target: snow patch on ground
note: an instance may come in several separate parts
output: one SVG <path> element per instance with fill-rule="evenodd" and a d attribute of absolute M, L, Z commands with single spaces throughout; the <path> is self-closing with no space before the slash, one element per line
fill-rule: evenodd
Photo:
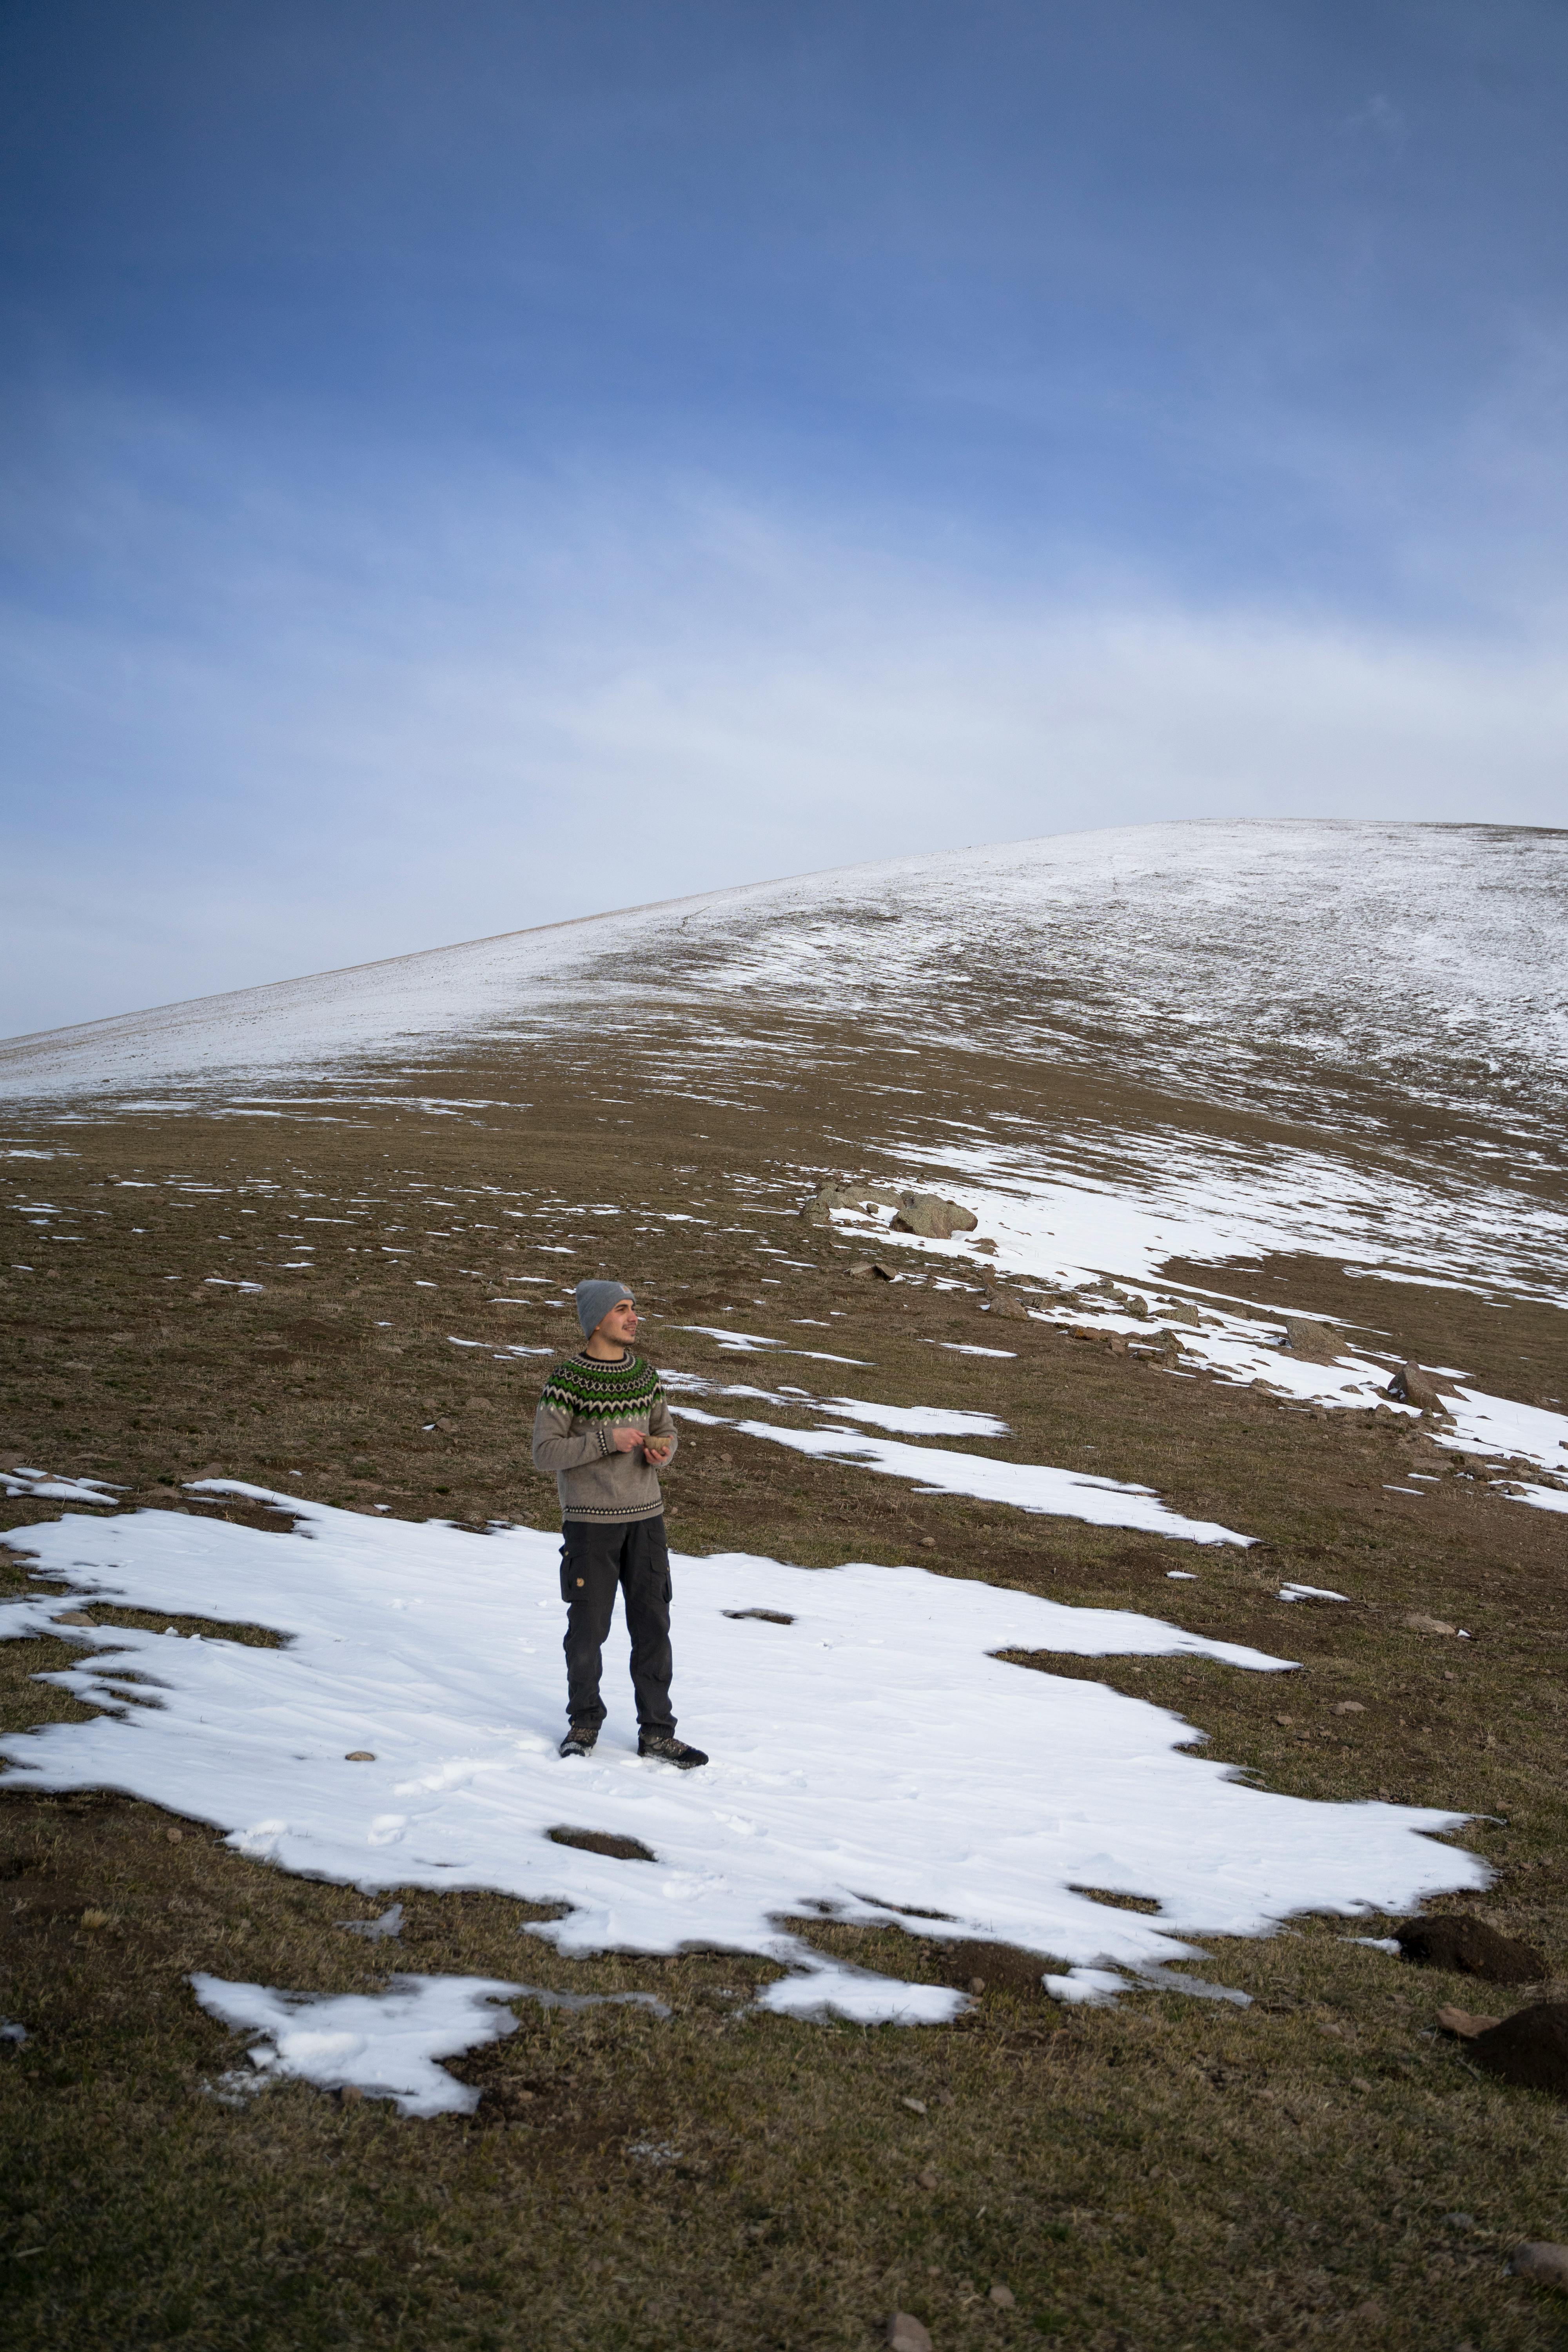
<path fill-rule="evenodd" d="M 1568 1287 L 1561 1270 L 1568 1240 L 1568 1216 L 1549 1202 L 1500 1184 L 1440 1191 L 1416 1174 L 1298 1148 L 1262 1148 L 1225 1137 L 1086 1127 L 1061 1143 L 953 1140 L 921 1152 L 923 1170 L 947 1171 L 952 1196 L 982 1218 L 977 1234 L 952 1244 L 921 1244 L 924 1250 L 966 1256 L 976 1238 L 995 1240 L 997 1265 L 1054 1281 L 1093 1268 L 1139 1284 L 1158 1281 L 1158 1268 L 1174 1256 L 1215 1265 L 1222 1291 L 1225 1262 L 1304 1251 L 1422 1281 L 1435 1277 L 1488 1296 L 1497 1290 L 1568 1306 Z M 905 1156 L 899 1144 L 868 1139 L 867 1151 L 896 1163 Z M 891 1246 L 909 1247 L 911 1237 L 885 1232 L 878 1238 Z M 875 1227 L 847 1217 L 845 1231 L 868 1236 Z"/>
<path fill-rule="evenodd" d="M 1342 1257 L 1371 1250 L 1402 1263 L 1404 1277 L 1490 1295 L 1500 1291 L 1568 1307 L 1568 1292 L 1555 1268 L 1568 1259 L 1568 1221 L 1559 1212 L 1502 1189 L 1468 1195 L 1468 1212 L 1405 1178 L 1382 1184 L 1364 1170 L 1311 1153 L 1278 1151 L 1268 1159 L 1224 1139 L 1121 1134 L 1101 1143 L 1102 1168 L 1035 1147 L 950 1143 L 921 1153 L 921 1166 L 959 1174 L 944 1189 L 980 1220 L 975 1234 L 943 1242 L 894 1234 L 861 1213 L 834 1212 L 833 1224 L 850 1236 L 980 1270 L 974 1244 L 994 1240 L 996 1253 L 984 1269 L 1042 1286 L 1036 1318 L 1152 1346 L 1163 1328 L 1175 1328 L 1187 1360 L 1216 1377 L 1331 1410 L 1382 1408 L 1417 1420 L 1417 1409 L 1389 1401 L 1385 1391 L 1398 1360 L 1378 1352 L 1379 1332 L 1332 1327 L 1345 1344 L 1336 1361 L 1318 1362 L 1287 1347 L 1285 1318 L 1224 1298 L 1225 1263 L 1284 1250 Z M 1458 1450 L 1517 1457 L 1568 1477 L 1568 1415 L 1459 1385 L 1433 1436 Z M 1215 1265 L 1214 1291 L 1176 1290 L 1159 1279 L 1158 1268 L 1176 1257 Z M 886 1143 L 868 1149 L 896 1163 L 903 1155 Z M 1098 1156 L 1079 1139 L 1082 1160 Z"/>
<path fill-rule="evenodd" d="M 1551 1488 L 1530 1482 L 1520 1481 L 1504 1489 L 1505 1499 L 1525 1503 L 1536 1507 L 1562 1514 L 1568 1513 L 1568 1493 L 1559 1488 Z"/>
<path fill-rule="evenodd" d="M 259 2082 L 297 2077 L 326 2089 L 354 2088 L 366 2096 L 392 2099 L 405 2116 L 473 2113 L 480 2092 L 460 2083 L 437 2063 L 515 2032 L 517 2020 L 498 2003 L 522 1996 L 527 1987 L 473 1977 L 395 1977 L 387 1991 L 375 1995 L 310 1996 L 195 1973 L 190 1980 L 200 2007 L 234 2029 L 265 2037 L 247 2053 Z M 233 2085 L 234 2094 L 243 2095 L 243 2081 Z"/>
<path fill-rule="evenodd" d="M 1465 1386 L 1447 1400 L 1452 1428 L 1436 1427 L 1433 1433 L 1439 1442 L 1467 1453 L 1511 1454 L 1568 1477 L 1568 1417 L 1550 1410 L 1495 1397 Z"/>
<path fill-rule="evenodd" d="M 8 1471 L 0 1471 L 0 1491 L 6 1498 L 24 1497 L 112 1508 L 122 1488 L 98 1479 L 56 1477 L 37 1468 L 19 1465 Z"/>
<path fill-rule="evenodd" d="M 741 1353 L 783 1353 L 815 1361 L 850 1366 L 858 1369 L 871 1369 L 865 1360 L 829 1353 L 790 1347 L 787 1342 L 766 1335 L 760 1335 L 722 1326 L 688 1325 L 674 1327 L 715 1339 L 724 1351 Z"/>
<path fill-rule="evenodd" d="M 755 1420 L 729 1421 L 692 1406 L 671 1405 L 673 1416 L 779 1444 L 816 1458 L 833 1458 L 911 1482 L 916 1494 L 961 1494 L 1036 1514 L 1068 1517 L 1094 1525 L 1125 1527 L 1198 1543 L 1248 1547 L 1258 1539 L 1213 1523 L 1189 1519 L 1168 1508 L 1150 1487 L 1047 1465 L 1013 1464 L 979 1455 L 872 1436 L 858 1431 L 821 1427 L 805 1432 Z"/>
<path fill-rule="evenodd" d="M 232 1482 L 206 1481 L 196 1491 L 275 1501 L 295 1522 L 287 1533 L 163 1510 L 64 1518 L 5 1535 L 60 1591 L 0 1604 L 0 1634 L 43 1633 L 81 1600 L 272 1628 L 286 1639 L 276 1648 L 104 1625 L 72 1628 L 79 1662 L 48 1677 L 100 1711 L 83 1723 L 49 1723 L 0 1742 L 20 1786 L 116 1789 L 217 1827 L 238 1852 L 362 1890 L 486 1887 L 567 1912 L 528 1927 L 569 1956 L 619 1948 L 661 1954 L 701 1942 L 760 1954 L 803 1974 L 768 2004 L 905 2017 L 948 1995 L 837 1970 L 781 1923 L 807 1915 L 1017 1944 L 1062 1969 L 1143 1969 L 1199 1957 L 1191 1937 L 1266 1933 L 1295 1910 L 1408 1912 L 1434 1893 L 1486 1885 L 1478 1857 L 1436 1842 L 1460 1816 L 1386 1803 L 1318 1804 L 1251 1787 L 1223 1763 L 1180 1751 L 1200 1735 L 1176 1714 L 1091 1682 L 1011 1664 L 996 1653 L 1206 1656 L 1248 1671 L 1284 1672 L 1289 1663 L 1130 1612 L 1085 1609 L 907 1567 L 806 1570 L 745 1554 L 675 1558 L 676 1705 L 714 1762 L 686 1775 L 637 1756 L 623 1623 L 605 1649 L 610 1721 L 591 1759 L 563 1759 L 558 1536 L 519 1527 L 479 1536 L 447 1524 L 374 1519 Z M 637 1837 L 658 1859 L 622 1862 L 551 1840 L 560 1824 Z M 1073 1891 L 1089 1885 L 1152 1898 L 1158 1913 L 1124 1911 Z M 730 1615 L 769 1609 L 793 1623 Z"/>
<path fill-rule="evenodd" d="M 945 1987 L 899 1980 L 821 1958 L 812 1966 L 781 1977 L 757 1995 L 756 2007 L 774 2014 L 811 2020 L 839 2016 L 858 2023 L 945 2024 L 972 2006 L 966 1996 Z"/>
<path fill-rule="evenodd" d="M 694 1373 L 661 1368 L 659 1376 L 668 1392 L 688 1395 L 707 1394 L 763 1403 L 787 1410 L 827 1412 L 907 1435 L 962 1435 L 978 1438 L 1005 1438 L 1010 1433 L 1008 1424 L 994 1414 L 982 1411 L 920 1405 L 906 1408 L 839 1396 L 819 1399 L 799 1387 L 770 1391 L 742 1384 L 715 1384 Z"/>

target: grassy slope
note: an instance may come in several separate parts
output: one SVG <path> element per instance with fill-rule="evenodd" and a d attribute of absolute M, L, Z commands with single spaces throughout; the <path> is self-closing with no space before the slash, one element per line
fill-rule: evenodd
<path fill-rule="evenodd" d="M 8 2342 L 244 2346 L 867 2347 L 895 2303 L 924 2315 L 940 2349 L 1051 2337 L 1089 2347 L 1287 2344 L 1331 2328 L 1387 2345 L 1528 2347 L 1561 2341 L 1562 2306 L 1500 2272 L 1517 2237 L 1563 2235 L 1564 2120 L 1552 2103 L 1487 2084 L 1428 2031 L 1438 2000 L 1506 2008 L 1515 1997 L 1398 1968 L 1316 1920 L 1267 1944 L 1212 1944 L 1215 1974 L 1259 1996 L 1249 2012 L 1151 1993 L 1110 2014 L 1058 2012 L 1021 1961 L 818 1926 L 822 1941 L 910 1975 L 990 1971 L 974 2013 L 945 2032 L 822 2028 L 733 2015 L 757 1965 L 721 1955 L 571 1964 L 516 1938 L 526 1907 L 501 1899 L 413 1895 L 401 1951 L 342 1936 L 358 1898 L 279 1874 L 120 1795 L 43 1801 L 13 1783 L 0 1804 L 8 2010 L 32 2039 L 0 2063 L 9 2179 L 0 2268 Z M 1420 1504 L 1385 1491 L 1426 1444 L 1407 1424 L 1289 1412 L 1261 1395 L 1168 1376 L 1031 1325 L 988 1326 L 973 1294 L 856 1284 L 847 1250 L 783 1216 L 795 1166 L 851 1166 L 868 1111 L 854 1054 L 827 1038 L 795 1080 L 683 1097 L 631 1047 L 584 1079 L 524 1047 L 440 1073 L 442 1095 L 528 1100 L 529 1109 L 437 1118 L 413 1107 L 261 1119 L 113 1114 L 92 1125 L 7 1121 L 7 1134 L 76 1156 L 12 1168 L 85 1238 L 47 1243 L 5 1217 L 10 1362 L 0 1395 L 0 1448 L 52 1468 L 123 1479 L 134 1503 L 180 1508 L 175 1482 L 210 1469 L 401 1514 L 550 1522 L 554 1496 L 526 1463 L 538 1359 L 504 1368 L 447 1337 L 564 1339 L 559 1313 L 489 1307 L 502 1277 L 548 1267 L 533 1239 L 584 1245 L 649 1298 L 660 1360 L 747 1376 L 682 1322 L 832 1322 L 803 1340 L 874 1360 L 857 1392 L 998 1410 L 1016 1434 L 997 1450 L 1150 1481 L 1180 1510 L 1247 1527 L 1268 1549 L 1206 1557 L 1201 1587 L 1164 1580 L 1177 1550 L 1151 1538 L 988 1509 L 714 1431 L 687 1441 L 670 1489 L 678 1548 L 748 1548 L 805 1562 L 911 1559 L 1089 1604 L 1130 1605 L 1304 1659 L 1289 1685 L 1200 1662 L 1038 1662 L 1170 1704 L 1271 1785 L 1317 1797 L 1390 1794 L 1495 1816 L 1468 1832 L 1500 1874 L 1479 1910 L 1562 1961 L 1562 1524 L 1450 1475 Z M 239 2046 L 192 2002 L 191 1969 L 321 1990 L 374 1986 L 400 1966 L 658 1991 L 677 2013 L 522 2014 L 517 2034 L 458 2068 L 486 2087 L 474 2119 L 420 2124 L 289 2086 L 233 2111 L 203 2092 Z M 1391 1341 L 1527 1396 L 1563 1350 L 1560 1318 L 1381 1284 L 1375 1308 Z M 257 1195 L 125 1192 L 111 1178 L 173 1174 L 227 1189 L 271 1177 L 307 1215 L 367 1218 L 311 1227 L 318 1266 L 244 1298 L 202 1281 L 279 1255 L 277 1213 L 238 1222 Z M 1058 1123 L 1105 1107 L 1087 1082 L 931 1054 L 921 1066 L 931 1112 L 958 1116 L 985 1092 Z M 0 1646 L 7 1725 L 76 1713 L 73 1700 L 29 1677 L 69 1659 L 63 1643 Z M 1293 1260 L 1223 1277 L 1269 1305 L 1336 1306 L 1337 1269 Z M 1353 1607 L 1285 1607 L 1271 1597 L 1286 1575 L 1355 1591 Z M 1465 1647 L 1404 1630 L 1417 1608 L 1473 1630 Z M 937 1352 L 931 1338 L 1016 1348 L 1012 1362 Z M 706 1201 L 712 1228 L 635 1217 Z M 557 1192 L 566 1205 L 522 1224 L 499 1213 Z M 423 1213 L 416 1184 L 458 1208 Z"/>

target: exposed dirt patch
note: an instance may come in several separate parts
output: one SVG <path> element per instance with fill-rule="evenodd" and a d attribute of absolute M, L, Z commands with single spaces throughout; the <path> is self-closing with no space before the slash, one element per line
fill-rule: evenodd
<path fill-rule="evenodd" d="M 940 1942 L 936 1947 L 936 1980 L 963 1990 L 991 1992 L 1006 1991 L 1033 2001 L 1044 2000 L 1040 1979 L 1050 1964 L 1048 1958 L 1005 1944 L 966 1939 Z"/>
<path fill-rule="evenodd" d="M 1478 2063 L 1505 2081 L 1523 2088 L 1542 2091 L 1560 2098 L 1568 2097 L 1568 2001 L 1535 2004 L 1499 2022 L 1468 2042 L 1469 2053 Z"/>
<path fill-rule="evenodd" d="M 620 1860 L 653 1862 L 658 1858 L 650 1849 L 635 1838 L 595 1831 L 567 1827 L 554 1827 L 546 1833 L 554 1843 Z"/>
<path fill-rule="evenodd" d="M 1529 1945 L 1501 1935 L 1484 1921 L 1468 1914 L 1437 1914 L 1408 1922 L 1397 1930 L 1396 1937 L 1405 1959 L 1500 1984 L 1541 1983 L 1550 1972 L 1544 1957 Z"/>

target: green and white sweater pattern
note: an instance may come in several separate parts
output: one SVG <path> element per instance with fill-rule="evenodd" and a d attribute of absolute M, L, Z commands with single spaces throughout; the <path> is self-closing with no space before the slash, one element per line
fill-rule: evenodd
<path fill-rule="evenodd" d="M 658 1475 L 638 1452 L 617 1453 L 612 1439 L 616 1427 L 634 1427 L 669 1443 L 672 1455 L 679 1438 L 658 1373 L 645 1359 L 626 1350 L 618 1361 L 604 1361 L 580 1353 L 553 1366 L 537 1403 L 531 1454 L 536 1467 L 555 1475 L 563 1520 L 630 1521 L 659 1515 L 664 1506 Z"/>

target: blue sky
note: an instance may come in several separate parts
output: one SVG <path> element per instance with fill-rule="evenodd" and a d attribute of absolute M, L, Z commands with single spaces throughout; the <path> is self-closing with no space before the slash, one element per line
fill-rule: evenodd
<path fill-rule="evenodd" d="M 1351 814 L 1561 823 L 1568 673 L 1563 654 L 1568 16 L 1559 5 L 1071 0 L 1071 5 L 123 5 L 15 0 L 0 16 L 0 672 L 5 694 L 3 1029 L 11 1033 L 679 892 L 913 849 L 1170 816 Z"/>

